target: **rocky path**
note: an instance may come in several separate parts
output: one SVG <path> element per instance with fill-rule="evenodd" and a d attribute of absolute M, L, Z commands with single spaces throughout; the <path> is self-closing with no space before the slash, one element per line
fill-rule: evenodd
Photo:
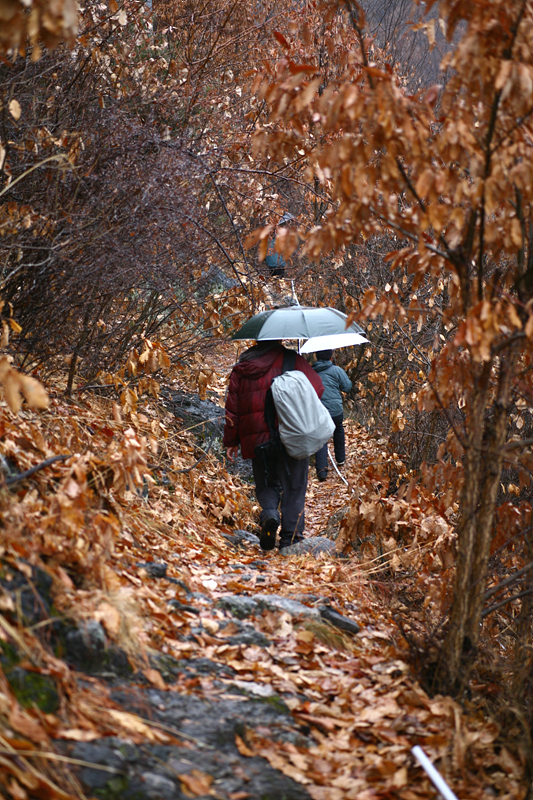
<path fill-rule="evenodd" d="M 328 482 L 319 485 L 311 472 L 307 508 L 307 543 L 284 555 L 259 550 L 250 488 L 215 460 L 173 484 L 171 493 L 164 482 L 145 497 L 132 495 L 127 510 L 114 509 L 121 517 L 120 531 L 92 587 L 87 576 L 80 585 L 60 566 L 50 574 L 6 553 L 0 555 L 0 697 L 0 713 L 11 733 L 0 738 L 0 760 L 15 797 L 117 800 L 184 800 L 191 797 L 224 800 L 417 800 L 435 797 L 435 791 L 410 753 L 413 745 L 422 745 L 461 800 L 496 797 L 520 800 L 525 797 L 521 766 L 501 743 L 497 725 L 444 697 L 431 698 L 418 686 L 407 645 L 393 618 L 391 584 L 362 567 L 355 552 L 343 560 L 335 555 L 333 539 L 356 482 L 355 464 L 367 457 L 368 436 L 353 426 L 348 431 L 347 487 L 332 471 Z M 20 707 L 9 700 L 14 692 Z"/>
<path fill-rule="evenodd" d="M 429 698 L 412 678 L 404 642 L 387 612 L 387 599 L 360 573 L 354 560 L 341 561 L 329 552 L 285 557 L 260 551 L 252 534 L 224 534 L 206 528 L 194 538 L 192 527 L 171 539 L 154 533 L 151 541 L 125 542 L 114 563 L 118 582 L 99 607 L 98 618 L 74 626 L 62 621 L 47 631 L 42 643 L 60 653 L 76 678 L 69 701 L 78 712 L 79 724 L 68 730 L 54 730 L 54 680 L 39 693 L 53 705 L 42 708 L 41 721 L 50 747 L 67 761 L 84 796 L 112 800 L 182 800 L 193 797 L 227 800 L 352 800 L 422 800 L 436 795 L 409 752 L 414 744 L 422 745 L 439 766 L 461 799 L 485 797 L 520 798 L 519 768 L 509 753 L 497 755 L 498 728 L 477 717 L 470 718 L 449 698 Z M 37 572 L 29 577 L 4 564 L 3 597 L 23 604 L 25 618 L 34 628 L 48 619 L 54 602 L 49 582 Z M 3 667 L 12 685 L 19 682 L 21 699 L 32 674 L 17 647 L 3 652 Z M 135 586 L 136 613 L 144 634 L 121 635 L 114 627 L 117 613 L 128 619 L 123 603 L 133 595 L 124 586 Z M 132 653 L 132 642 L 142 649 Z M 34 704 L 35 686 L 29 690 Z"/>

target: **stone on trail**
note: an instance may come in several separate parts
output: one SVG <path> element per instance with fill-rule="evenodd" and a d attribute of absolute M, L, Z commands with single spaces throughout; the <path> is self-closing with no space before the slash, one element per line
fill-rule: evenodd
<path fill-rule="evenodd" d="M 239 595 L 228 595 L 220 598 L 217 603 L 217 606 L 228 611 L 234 616 L 240 619 L 253 615 L 257 611 L 257 606 L 254 599 L 250 597 Z"/>
<path fill-rule="evenodd" d="M 309 554 L 315 556 L 321 553 L 333 553 L 335 550 L 335 543 L 329 539 L 321 536 L 314 537 L 311 537 L 293 545 L 283 548 L 279 554 L 285 557 L 288 556 Z"/>
<path fill-rule="evenodd" d="M 259 609 L 264 610 L 269 610 L 285 612 L 292 616 L 301 616 L 319 618 L 319 611 L 315 608 L 311 608 L 298 601 L 283 596 L 266 594 L 264 595 L 255 595 L 254 599 Z"/>
<path fill-rule="evenodd" d="M 265 635 L 250 625 L 248 628 L 242 630 L 228 639 L 229 644 L 234 645 L 256 646 L 263 647 L 269 647 L 271 643 Z"/>
<path fill-rule="evenodd" d="M 319 611 L 321 618 L 329 622 L 336 627 L 347 632 L 355 634 L 360 631 L 360 626 L 354 621 L 344 616 L 330 607 L 328 606 L 320 606 Z"/>
<path fill-rule="evenodd" d="M 252 547 L 259 546 L 259 537 L 245 530 L 237 530 L 232 534 L 228 534 L 220 533 L 229 543 L 235 547 Z"/>
<path fill-rule="evenodd" d="M 298 601 L 283 596 L 270 594 L 258 594 L 251 597 L 240 595 L 227 595 L 220 598 L 217 603 L 218 606 L 228 611 L 234 616 L 241 619 L 266 610 L 285 612 L 292 616 L 298 616 L 319 618 L 319 611 L 315 608 L 311 608 Z"/>
<path fill-rule="evenodd" d="M 149 800 L 172 800 L 178 796 L 178 791 L 173 781 L 157 773 L 145 772 L 140 776 L 143 782 L 144 793 Z"/>
<path fill-rule="evenodd" d="M 143 569 L 149 577 L 154 578 L 162 578 L 166 577 L 167 568 L 167 564 L 163 562 L 137 562 L 136 565 L 139 569 Z"/>

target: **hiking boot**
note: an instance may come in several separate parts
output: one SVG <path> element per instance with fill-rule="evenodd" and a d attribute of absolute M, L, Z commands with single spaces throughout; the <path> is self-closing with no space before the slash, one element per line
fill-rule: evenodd
<path fill-rule="evenodd" d="M 339 467 L 343 467 L 345 465 L 345 461 L 337 461 L 337 466 Z"/>
<path fill-rule="evenodd" d="M 328 476 L 327 470 L 319 473 L 317 473 L 317 477 L 320 482 L 323 482 L 327 480 L 327 474 Z"/>
<path fill-rule="evenodd" d="M 275 546 L 276 540 L 276 536 L 279 525 L 279 521 L 274 517 L 269 517 L 262 521 L 260 539 L 260 548 L 266 551 L 272 550 Z"/>

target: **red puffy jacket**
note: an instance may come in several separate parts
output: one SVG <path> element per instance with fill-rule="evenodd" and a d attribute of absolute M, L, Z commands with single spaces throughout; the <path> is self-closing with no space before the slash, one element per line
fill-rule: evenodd
<path fill-rule="evenodd" d="M 255 454 L 255 447 L 271 438 L 265 416 L 265 399 L 273 378 L 282 373 L 284 348 L 280 345 L 266 351 L 260 350 L 256 356 L 253 347 L 243 354 L 244 358 L 235 365 L 230 376 L 229 388 L 226 404 L 226 416 L 223 443 L 225 448 L 241 445 L 242 458 L 253 458 Z M 321 379 L 302 356 L 297 355 L 295 369 L 302 371 L 308 378 L 320 399 L 324 390 Z"/>

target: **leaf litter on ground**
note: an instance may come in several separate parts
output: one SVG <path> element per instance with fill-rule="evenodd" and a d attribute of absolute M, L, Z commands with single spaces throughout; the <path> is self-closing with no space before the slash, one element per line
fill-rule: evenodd
<path fill-rule="evenodd" d="M 257 533 L 257 505 L 250 485 L 228 472 L 219 456 L 210 454 L 195 471 L 181 472 L 196 461 L 197 443 L 163 404 L 150 397 L 134 412 L 117 414 L 110 400 L 87 395 L 76 405 L 53 397 L 48 409 L 39 414 L 23 409 L 16 418 L 3 402 L 0 411 L 2 457 L 18 473 L 59 452 L 72 457 L 36 474 L 13 490 L 1 489 L 1 562 L 21 570 L 38 565 L 52 577 L 55 611 L 67 619 L 100 622 L 110 643 L 122 648 L 151 685 L 162 692 L 189 693 L 215 699 L 247 686 L 250 694 L 279 697 L 312 740 L 311 748 L 271 739 L 267 732 L 247 727 L 234 743 L 244 757 L 260 756 L 302 786 L 314 800 L 368 800 L 387 797 L 411 800 L 434 797 L 433 788 L 410 754 L 411 746 L 421 745 L 459 797 L 468 800 L 489 796 L 518 798 L 526 796 L 520 760 L 501 743 L 499 727 L 476 711 L 445 697 L 429 697 L 420 686 L 409 663 L 409 648 L 394 619 L 391 582 L 417 572 L 426 612 L 438 612 L 446 601 L 439 587 L 449 579 L 455 508 L 439 509 L 412 481 L 399 457 L 352 421 L 347 422 L 348 458 L 343 472 L 348 486 L 332 471 L 327 482 L 319 483 L 311 472 L 306 509 L 308 534 L 335 538 L 336 555 L 280 557 L 251 547 L 232 548 L 227 540 L 238 528 Z M 181 741 L 178 733 L 118 707 L 103 679 L 77 673 L 53 653 L 9 606 L 10 593 L 3 590 L 0 642 L 24 652 L 28 669 L 55 678 L 62 702 L 53 714 L 22 707 L 4 673 L 0 672 L 0 756 L 4 771 L 1 790 L 11 797 L 83 797 L 82 789 L 67 760 L 53 762 L 54 740 L 87 742 L 119 734 L 137 743 Z M 297 600 L 311 611 L 325 604 L 359 623 L 361 631 L 355 636 L 339 630 L 314 613 L 295 615 L 277 608 L 254 609 L 247 621 L 270 642 L 269 646 L 230 643 L 237 628 L 217 602 L 228 595 L 251 598 L 270 594 Z M 185 674 L 168 683 L 150 658 L 157 653 L 183 659 L 205 658 L 234 670 L 235 678 L 189 680 Z M 217 358 L 217 372 L 206 364 L 221 396 L 236 349 L 229 344 Z M 199 772 L 180 777 L 182 788 L 192 796 L 210 794 L 213 777 Z M 158 483 L 154 463 L 168 468 L 172 485 Z M 409 487 L 409 497 L 388 490 L 398 480 Z M 151 565 L 166 564 L 161 577 L 152 577 Z"/>

